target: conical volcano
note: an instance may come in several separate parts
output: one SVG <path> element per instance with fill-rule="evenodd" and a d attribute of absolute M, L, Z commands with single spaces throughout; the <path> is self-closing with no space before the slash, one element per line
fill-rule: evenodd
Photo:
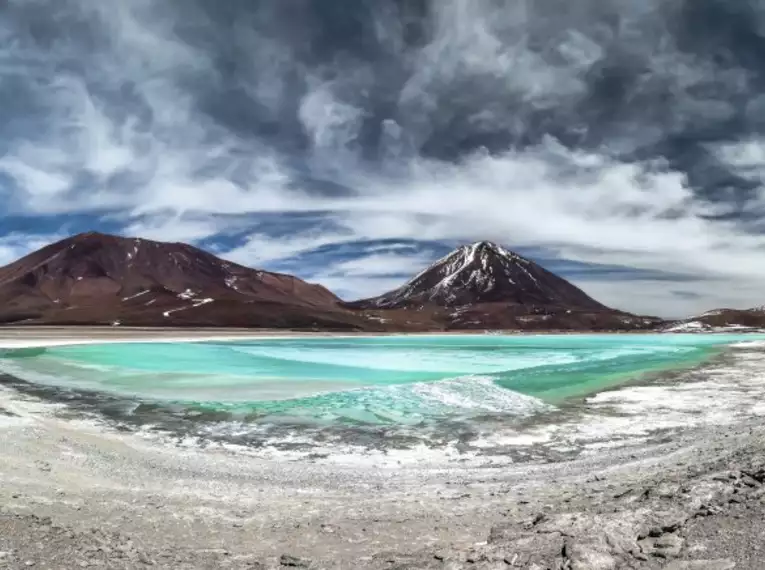
<path fill-rule="evenodd" d="M 534 306 L 554 306 L 580 310 L 601 311 L 607 308 L 567 281 L 528 259 L 499 245 L 486 241 L 482 241 L 462 246 L 436 262 L 398 289 L 374 298 L 361 301 L 356 305 L 369 308 L 392 309 L 425 306 L 458 307 L 488 303 L 506 303 Z"/>

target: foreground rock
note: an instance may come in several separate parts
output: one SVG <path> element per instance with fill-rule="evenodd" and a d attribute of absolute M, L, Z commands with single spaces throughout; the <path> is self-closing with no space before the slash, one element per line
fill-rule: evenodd
<path fill-rule="evenodd" d="M 245 509 L 241 499 L 219 504 L 201 529 L 187 535 L 176 522 L 190 516 L 197 504 L 173 503 L 175 491 L 168 487 L 166 495 L 136 494 L 128 509 L 143 513 L 143 518 L 130 515 L 121 526 L 112 520 L 125 506 L 122 494 L 105 503 L 106 510 L 94 517 L 85 504 L 74 513 L 40 502 L 40 480 L 35 481 L 35 495 L 26 496 L 22 491 L 7 494 L 18 482 L 4 485 L 3 496 L 8 502 L 0 515 L 0 568 L 150 568 L 183 569 L 248 568 L 273 569 L 296 568 L 317 569 L 366 568 L 377 570 L 458 569 L 485 570 L 518 568 L 532 570 L 755 570 L 760 569 L 765 543 L 765 447 L 761 427 L 734 428 L 691 444 L 699 435 L 623 466 L 613 462 L 531 467 L 521 479 L 498 478 L 458 485 L 471 488 L 444 506 L 444 498 L 425 494 L 414 512 L 406 503 L 411 491 L 397 497 L 400 507 L 387 513 L 371 496 L 367 514 L 358 510 L 358 499 L 335 492 L 310 501 L 299 501 L 305 511 L 316 511 L 318 525 L 287 508 L 273 519 L 271 530 L 248 521 L 231 523 L 229 518 Z M 435 529 L 447 524 L 460 526 L 480 539 L 460 547 L 454 538 L 439 545 L 417 547 L 417 542 L 428 543 Z M 47 491 L 64 502 L 81 498 L 52 488 Z M 56 516 L 43 516 L 30 511 L 54 511 Z M 55 468 L 38 477 L 55 477 Z"/>

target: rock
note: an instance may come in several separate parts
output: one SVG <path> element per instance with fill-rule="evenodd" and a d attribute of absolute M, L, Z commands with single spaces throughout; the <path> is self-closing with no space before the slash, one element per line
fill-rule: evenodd
<path fill-rule="evenodd" d="M 673 547 L 678 544 L 682 544 L 683 539 L 676 535 L 668 534 L 662 536 L 658 538 L 654 541 L 654 546 L 657 548 Z"/>
<path fill-rule="evenodd" d="M 615 570 L 617 567 L 617 560 L 609 553 L 603 550 L 600 544 L 583 544 L 578 542 L 573 544 L 566 542 L 564 549 L 564 557 L 567 558 L 570 570 Z"/>
<path fill-rule="evenodd" d="M 668 534 L 660 537 L 654 541 L 654 549 L 655 547 L 654 555 L 663 558 L 671 558 L 679 556 L 679 555 L 684 543 L 684 539 L 674 534 Z"/>
<path fill-rule="evenodd" d="M 697 517 L 705 517 L 714 515 L 718 514 L 722 512 L 721 508 L 715 505 L 709 505 L 703 504 L 705 505 L 701 505 L 695 515 Z"/>
<path fill-rule="evenodd" d="M 665 566 L 663 570 L 731 570 L 736 567 L 736 563 L 728 559 L 720 559 L 718 560 L 677 561 L 672 562 Z"/>
<path fill-rule="evenodd" d="M 308 559 L 284 554 L 280 558 L 280 565 L 285 567 L 302 568 L 309 568 L 312 562 Z"/>
<path fill-rule="evenodd" d="M 489 561 L 489 556 L 486 554 L 488 553 L 472 550 L 466 554 L 465 561 L 470 564 L 484 563 Z"/>
<path fill-rule="evenodd" d="M 648 558 L 642 551 L 638 550 L 634 550 L 629 553 L 637 560 L 644 561 L 648 561 Z"/>
<path fill-rule="evenodd" d="M 488 540 L 488 544 L 499 544 L 508 542 L 518 537 L 519 533 L 517 526 L 511 523 L 494 525 L 490 530 Z"/>
<path fill-rule="evenodd" d="M 761 484 L 765 483 L 765 468 L 760 469 L 747 471 L 742 472 L 747 476 Z"/>
<path fill-rule="evenodd" d="M 547 516 L 543 513 L 538 513 L 531 522 L 530 525 L 532 527 L 536 526 L 541 523 L 547 520 Z"/>
<path fill-rule="evenodd" d="M 747 475 L 745 475 L 740 481 L 742 485 L 747 487 L 752 488 L 758 487 L 761 483 L 752 478 Z"/>

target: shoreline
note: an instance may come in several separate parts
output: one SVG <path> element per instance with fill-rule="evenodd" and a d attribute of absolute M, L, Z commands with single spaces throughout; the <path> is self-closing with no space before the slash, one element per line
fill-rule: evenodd
<path fill-rule="evenodd" d="M 10 568 L 23 568 L 28 560 L 43 568 L 81 567 L 194 569 L 199 568 L 388 568 L 435 569 L 556 568 L 567 561 L 578 561 L 570 568 L 666 568 L 670 560 L 713 560 L 739 570 L 760 568 L 745 562 L 759 555 L 754 542 L 733 547 L 716 531 L 724 524 L 738 531 L 748 525 L 756 533 L 762 514 L 762 483 L 748 475 L 760 473 L 765 441 L 765 430 L 760 422 L 746 422 L 732 427 L 690 430 L 674 441 L 627 450 L 609 450 L 573 461 L 441 470 L 398 468 L 385 470 L 257 460 L 218 450 L 186 450 L 134 439 L 131 435 L 105 433 L 88 424 L 43 417 L 9 429 L 0 417 L 0 425 L 11 452 L 0 457 L 4 484 L 0 490 L 0 547 Z M 695 565 L 676 568 L 711 569 L 722 567 Z"/>
<path fill-rule="evenodd" d="M 738 334 L 763 336 L 763 332 L 752 332 L 720 331 L 700 333 L 667 332 L 643 330 L 629 331 L 564 331 L 480 330 L 404 332 L 356 332 L 306 331 L 286 329 L 263 329 L 176 327 L 53 326 L 40 325 L 22 327 L 0 326 L 0 348 L 36 348 L 48 346 L 65 346 L 91 344 L 103 344 L 158 341 L 163 342 L 201 342 L 206 341 L 282 339 L 297 338 L 346 338 L 400 336 L 457 336 L 464 335 L 517 336 L 642 335 L 659 334 L 673 336 L 685 336 Z"/>

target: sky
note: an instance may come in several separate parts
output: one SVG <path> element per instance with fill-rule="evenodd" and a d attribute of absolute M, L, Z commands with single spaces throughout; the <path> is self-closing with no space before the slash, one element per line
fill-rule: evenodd
<path fill-rule="evenodd" d="M 679 318 L 716 308 L 765 305 L 765 5 L 755 0 L 263 0 L 4 0 L 0 11 L 0 264 L 70 234 L 90 230 L 194 244 L 248 266 L 292 273 L 327 286 L 347 300 L 369 296 L 394 288 L 457 245 L 480 240 L 494 240 L 546 266 L 610 306 L 645 314 Z"/>

